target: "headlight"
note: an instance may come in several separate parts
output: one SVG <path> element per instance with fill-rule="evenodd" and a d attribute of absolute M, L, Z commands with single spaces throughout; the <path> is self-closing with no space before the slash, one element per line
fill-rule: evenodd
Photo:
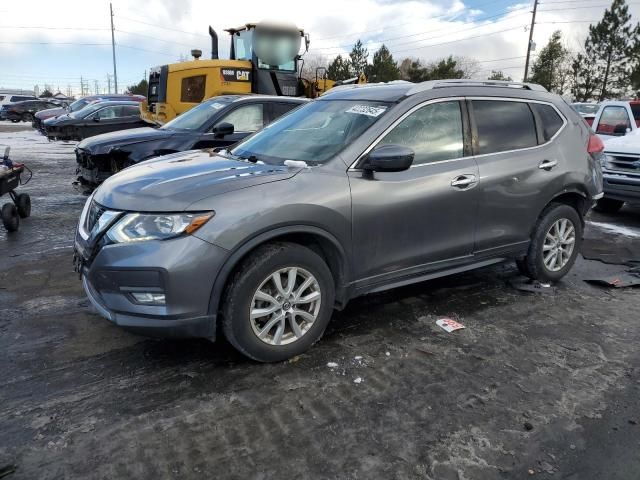
<path fill-rule="evenodd" d="M 189 234 L 193 233 L 214 216 L 214 212 L 205 212 L 203 213 L 177 214 L 145 214 L 131 213 L 127 214 L 111 227 L 107 233 L 108 238 L 117 243 L 133 242 L 151 240 L 162 240 L 172 238 L 180 235 L 184 233 Z"/>

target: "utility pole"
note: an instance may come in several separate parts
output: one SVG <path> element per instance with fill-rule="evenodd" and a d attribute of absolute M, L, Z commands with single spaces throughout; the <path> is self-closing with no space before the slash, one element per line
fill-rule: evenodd
<path fill-rule="evenodd" d="M 84 81 L 82 75 L 80 78 L 80 84 L 81 96 L 84 96 Z"/>
<path fill-rule="evenodd" d="M 523 82 L 527 81 L 530 60 L 530 56 L 533 38 L 533 34 L 534 30 L 536 14 L 537 10 L 538 0 L 534 0 L 534 4 L 532 14 L 532 18 L 527 49 L 527 52 L 525 66 Z"/>
<path fill-rule="evenodd" d="M 113 66 L 113 71 L 115 91 L 116 95 L 118 92 L 118 87 L 117 76 L 116 63 L 115 42 L 113 17 L 114 17 L 112 5 L 110 2 L 110 8 L 111 28 L 112 44 Z"/>
<path fill-rule="evenodd" d="M 109 74 L 107 74 L 108 92 L 110 94 L 112 93 L 111 88 L 111 75 Z"/>
<path fill-rule="evenodd" d="M 99 95 L 99 93 L 98 80 L 94 80 L 95 95 Z"/>

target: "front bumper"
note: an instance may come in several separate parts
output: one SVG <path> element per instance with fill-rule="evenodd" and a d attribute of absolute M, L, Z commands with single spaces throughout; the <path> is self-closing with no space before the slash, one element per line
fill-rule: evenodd
<path fill-rule="evenodd" d="M 214 281 L 228 254 L 226 250 L 203 241 L 193 236 L 186 236 L 164 241 L 151 241 L 129 244 L 116 244 L 106 245 L 93 254 L 79 234 L 76 239 L 75 252 L 79 265 L 84 289 L 89 299 L 100 315 L 123 328 L 143 335 L 166 337 L 201 337 L 214 340 L 216 335 L 216 311 L 210 311 L 211 297 Z M 165 295 L 166 303 L 159 305 L 137 303 L 131 294 L 135 292 L 146 292 L 161 293 Z"/>
<path fill-rule="evenodd" d="M 605 171 L 603 174 L 603 183 L 604 197 L 631 203 L 640 203 L 640 175 L 614 172 L 615 171 Z"/>

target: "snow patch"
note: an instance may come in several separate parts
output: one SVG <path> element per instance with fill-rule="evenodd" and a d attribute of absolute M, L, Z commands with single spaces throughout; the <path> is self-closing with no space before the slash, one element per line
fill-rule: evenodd
<path fill-rule="evenodd" d="M 627 237 L 634 238 L 640 238 L 640 229 L 618 225 L 601 222 L 587 221 L 586 223 L 602 230 L 606 231 L 610 233 L 619 234 Z"/>

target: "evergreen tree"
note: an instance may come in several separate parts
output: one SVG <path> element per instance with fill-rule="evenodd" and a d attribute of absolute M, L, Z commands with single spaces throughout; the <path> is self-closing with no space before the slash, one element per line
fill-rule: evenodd
<path fill-rule="evenodd" d="M 459 79 L 464 78 L 465 74 L 464 70 L 460 68 L 457 61 L 451 56 L 450 56 L 435 63 L 430 64 L 427 68 L 426 80 L 455 79 Z"/>
<path fill-rule="evenodd" d="M 528 80 L 541 85 L 551 92 L 562 94 L 566 86 L 570 68 L 570 58 L 569 51 L 562 45 L 562 33 L 558 30 L 553 33 L 548 43 L 540 52 L 532 66 L 532 72 Z"/>
<path fill-rule="evenodd" d="M 136 94 L 140 95 L 147 96 L 148 90 L 148 82 L 146 79 L 142 79 L 138 84 L 131 85 L 127 87 L 126 91 L 130 94 Z"/>
<path fill-rule="evenodd" d="M 611 7 L 605 11 L 602 20 L 595 25 L 589 25 L 589 35 L 585 43 L 587 61 L 594 61 L 600 81 L 599 96 L 599 102 L 611 96 L 617 96 L 625 92 L 630 82 L 631 72 L 637 61 L 640 48 L 640 24 L 632 25 L 628 6 L 624 0 L 613 0 Z"/>
<path fill-rule="evenodd" d="M 327 69 L 327 77 L 332 80 L 337 81 L 347 80 L 347 79 L 351 78 L 351 64 L 349 59 L 345 59 L 339 54 L 329 65 Z"/>
<path fill-rule="evenodd" d="M 487 79 L 489 80 L 508 81 L 513 81 L 512 77 L 508 76 L 505 75 L 502 71 L 498 70 L 493 70 L 492 69 L 491 74 Z"/>
<path fill-rule="evenodd" d="M 363 73 L 366 73 L 368 65 L 368 58 L 369 54 L 367 49 L 362 44 L 361 40 L 358 40 L 349 55 L 353 76 L 358 76 Z"/>
<path fill-rule="evenodd" d="M 400 73 L 397 65 L 387 47 L 383 44 L 373 55 L 373 63 L 369 66 L 367 74 L 368 81 L 373 82 L 386 82 L 399 79 L 400 77 Z"/>
<path fill-rule="evenodd" d="M 586 54 L 580 53 L 573 59 L 571 66 L 570 74 L 571 94 L 576 102 L 586 102 L 593 99 L 600 84 L 600 80 L 598 76 L 598 70 L 593 60 L 589 58 Z"/>
<path fill-rule="evenodd" d="M 53 93 L 48 89 L 45 88 L 45 89 L 39 97 L 42 98 L 48 98 L 53 97 Z"/>

